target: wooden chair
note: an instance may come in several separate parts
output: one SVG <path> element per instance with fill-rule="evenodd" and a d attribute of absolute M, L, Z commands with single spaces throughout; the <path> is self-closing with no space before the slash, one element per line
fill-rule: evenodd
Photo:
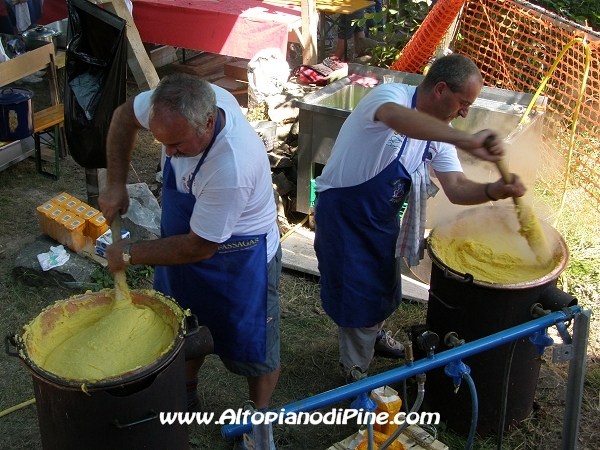
<path fill-rule="evenodd" d="M 34 113 L 34 136 L 35 151 L 36 173 L 58 180 L 60 176 L 60 167 L 61 139 L 60 127 L 64 122 L 64 104 L 58 104 Z M 41 143 L 43 142 L 54 149 L 55 169 L 55 173 L 53 174 L 42 169 Z"/>

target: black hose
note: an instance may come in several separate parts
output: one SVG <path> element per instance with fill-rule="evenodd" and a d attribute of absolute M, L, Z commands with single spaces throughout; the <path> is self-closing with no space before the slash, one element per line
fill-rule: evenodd
<path fill-rule="evenodd" d="M 500 415 L 498 427 L 497 442 L 496 450 L 502 450 L 502 445 L 505 422 L 506 417 L 507 401 L 508 392 L 512 362 L 513 357 L 517 342 L 517 340 L 512 340 L 509 347 L 509 352 L 505 367 L 502 391 L 501 406 L 500 411 Z"/>

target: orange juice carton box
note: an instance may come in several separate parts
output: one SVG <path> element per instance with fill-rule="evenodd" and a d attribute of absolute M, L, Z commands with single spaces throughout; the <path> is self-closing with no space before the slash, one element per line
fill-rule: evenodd
<path fill-rule="evenodd" d="M 85 220 L 79 217 L 75 216 L 75 218 L 65 224 L 66 234 L 66 245 L 72 250 L 76 252 L 80 251 L 84 248 L 89 244 L 91 244 L 91 240 L 83 234 L 85 227 Z"/>
<path fill-rule="evenodd" d="M 57 241 L 58 239 L 57 237 L 59 233 L 59 226 L 55 220 L 55 219 L 59 217 L 66 212 L 65 208 L 59 206 L 55 206 L 48 214 L 48 218 L 50 219 L 48 229 L 48 235 Z"/>
<path fill-rule="evenodd" d="M 377 415 L 384 412 L 388 414 L 389 419 L 387 423 L 381 425 L 377 423 L 374 424 L 374 430 L 379 431 L 387 435 L 390 435 L 397 429 L 398 425 L 394 423 L 394 417 L 400 410 L 402 403 L 397 391 L 388 386 L 383 386 L 375 389 L 371 392 L 371 397 L 377 405 L 375 413 Z"/>
<path fill-rule="evenodd" d="M 100 212 L 93 217 L 87 221 L 87 228 L 86 235 L 91 238 L 93 243 L 95 243 L 97 239 L 109 229 L 108 223 L 107 223 L 105 218 Z"/>
<path fill-rule="evenodd" d="M 51 201 L 48 201 L 40 205 L 36 208 L 40 227 L 41 232 L 46 233 L 44 234 L 49 234 L 50 224 L 54 220 L 48 216 L 57 206 L 56 204 Z"/>
<path fill-rule="evenodd" d="M 73 212 L 68 210 L 58 216 L 54 218 L 56 233 L 56 240 L 62 244 L 67 246 L 67 241 L 69 233 L 65 225 L 74 220 L 78 216 Z"/>
<path fill-rule="evenodd" d="M 72 197 L 71 195 L 65 192 L 64 192 L 49 200 L 52 202 L 56 205 L 65 207 L 64 206 L 68 200 Z"/>
<path fill-rule="evenodd" d="M 80 200 L 75 197 L 70 197 L 72 198 L 68 199 L 64 206 L 65 206 L 65 208 L 71 211 L 76 211 L 77 207 L 82 203 Z"/>

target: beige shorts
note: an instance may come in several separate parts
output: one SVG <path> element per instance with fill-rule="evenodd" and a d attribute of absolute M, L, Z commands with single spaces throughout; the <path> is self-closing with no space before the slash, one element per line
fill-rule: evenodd
<path fill-rule="evenodd" d="M 368 369 L 369 365 L 373 358 L 374 354 L 374 347 L 377 335 L 380 329 L 382 329 L 384 322 L 382 322 L 373 326 L 356 328 L 338 327 L 338 334 L 340 354 L 340 364 L 344 374 L 347 374 L 352 367 L 357 366 L 364 372 Z"/>

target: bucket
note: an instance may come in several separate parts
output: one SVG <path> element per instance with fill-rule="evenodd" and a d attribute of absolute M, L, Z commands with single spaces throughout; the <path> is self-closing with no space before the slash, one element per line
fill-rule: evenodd
<path fill-rule="evenodd" d="M 0 90 L 0 141 L 14 141 L 23 139 L 32 135 L 34 131 L 32 98 L 33 92 L 27 89 L 7 87 Z"/>
<path fill-rule="evenodd" d="M 173 330 L 173 341 L 169 349 L 149 364 L 119 375 L 92 382 L 65 379 L 49 372 L 35 363 L 32 357 L 34 340 L 51 335 L 55 327 L 66 326 L 64 311 L 73 314 L 82 309 L 106 308 L 113 301 L 107 290 L 61 301 L 42 311 L 35 320 L 40 320 L 42 333 L 32 337 L 24 331 L 6 338 L 7 353 L 12 356 L 18 356 L 32 376 L 43 450 L 128 448 L 161 449 L 188 449 L 188 438 L 187 425 L 175 424 L 163 427 L 159 420 L 160 412 L 186 411 L 184 360 L 185 356 L 182 350 L 184 338 L 198 331 L 197 326 L 189 331 L 185 312 L 172 300 L 157 293 L 131 292 L 133 303 L 147 306 L 159 315 Z M 16 347 L 17 351 L 9 350 L 10 345 Z"/>
<path fill-rule="evenodd" d="M 458 272 L 444 263 L 431 244 L 433 236 L 444 229 L 452 229 L 455 222 L 433 230 L 428 240 L 428 253 L 432 261 L 427 318 L 429 329 L 437 334 L 441 341 L 437 351 L 443 351 L 449 349 L 442 343 L 449 332 L 455 332 L 460 339 L 471 342 L 532 320 L 531 309 L 534 304 L 541 303 L 544 309 L 558 310 L 563 307 L 576 305 L 578 300 L 556 288 L 557 278 L 566 266 L 568 259 L 568 249 L 562 237 L 549 225 L 541 223 L 550 242 L 555 242 L 555 265 L 546 275 L 537 279 L 514 283 L 493 283 L 477 281 L 469 274 Z M 465 359 L 464 363 L 471 369 L 471 375 L 475 383 L 479 404 L 477 433 L 484 438 L 490 431 L 498 432 L 502 423 L 505 429 L 517 425 L 529 416 L 533 408 L 534 397 L 541 361 L 538 349 L 528 338 L 518 340 L 514 345 L 508 343 Z M 452 379 L 444 374 L 443 367 L 426 373 L 428 383 L 426 402 L 430 411 L 439 413 L 448 426 L 458 433 L 466 435 L 470 431 L 472 406 L 469 388 L 464 384 L 455 395 Z M 484 219 L 502 222 L 515 217 L 514 209 L 508 211 L 501 207 L 467 209 L 460 217 L 476 227 L 485 227 Z M 505 386 L 508 386 L 504 421 L 501 415 Z M 504 375 L 509 368 L 508 377 Z"/>

